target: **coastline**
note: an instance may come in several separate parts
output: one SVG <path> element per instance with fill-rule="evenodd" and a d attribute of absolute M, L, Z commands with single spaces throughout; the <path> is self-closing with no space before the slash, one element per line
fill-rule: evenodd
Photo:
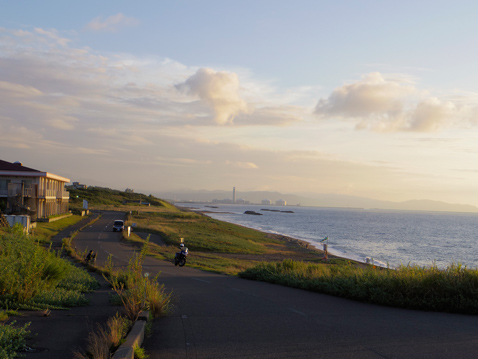
<path fill-rule="evenodd" d="M 235 214 L 235 213 L 227 210 L 223 211 L 217 211 L 206 209 L 201 209 L 197 207 L 185 206 L 179 206 L 175 205 L 179 208 L 201 214 L 220 221 L 236 225 L 263 233 L 272 238 L 274 238 L 296 246 L 301 249 L 305 249 L 314 252 L 323 256 L 323 252 L 322 247 L 323 243 L 305 239 L 300 239 L 284 233 L 277 232 L 273 230 L 267 231 L 251 226 L 249 226 L 215 217 L 214 214 Z M 365 265 L 373 265 L 385 268 L 395 269 L 395 267 L 379 260 L 374 259 L 372 256 L 362 256 L 351 254 L 343 253 L 329 244 L 328 249 L 328 258 L 336 258 L 346 260 Z"/>
<path fill-rule="evenodd" d="M 290 258 L 294 255 L 286 255 L 266 256 L 267 258 L 262 255 L 258 256 L 248 255 L 226 255 L 232 257 L 236 256 L 241 257 L 257 257 L 258 260 L 281 260 L 289 258 L 294 260 L 315 259 L 323 259 L 324 251 L 318 247 L 319 243 L 315 243 L 283 234 L 263 231 L 256 228 L 250 227 L 244 225 L 226 221 L 219 219 L 215 219 L 220 221 L 233 224 L 237 226 L 254 230 L 263 234 L 270 238 L 281 242 L 285 242 L 288 247 L 293 251 L 298 252 L 295 254 L 302 256 L 301 258 Z M 202 210 L 192 207 L 176 206 L 180 209 L 190 211 L 213 218 L 207 215 L 210 213 L 231 213 L 229 212 L 221 212 Z M 328 259 L 338 259 L 349 260 L 364 265 L 369 265 L 366 263 L 356 259 L 350 258 L 333 253 L 329 249 L 328 254 Z"/>
<path fill-rule="evenodd" d="M 284 234 L 264 231 L 256 228 L 215 218 L 208 214 L 229 213 L 233 213 L 228 211 L 217 212 L 219 211 L 202 210 L 195 207 L 177 206 L 178 209 L 189 211 L 213 218 L 217 220 L 253 230 L 264 234 L 270 238 L 286 243 L 291 248 L 292 252 L 298 252 L 287 255 L 266 256 L 242 255 L 224 255 L 228 257 L 239 257 L 244 258 L 246 257 L 252 260 L 265 261 L 281 261 L 285 259 L 302 260 L 323 260 L 324 252 L 321 248 L 322 243 L 314 242 L 297 238 Z M 387 268 L 387 265 L 380 262 L 371 260 L 370 262 L 349 256 L 344 255 L 335 251 L 329 245 L 328 250 L 328 259 L 338 259 L 350 261 L 363 266 L 374 265 L 380 267 Z M 394 267 L 388 267 L 392 269 Z"/>

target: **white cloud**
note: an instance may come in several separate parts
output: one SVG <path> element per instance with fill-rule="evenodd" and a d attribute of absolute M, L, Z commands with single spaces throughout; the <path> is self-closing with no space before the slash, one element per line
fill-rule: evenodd
<path fill-rule="evenodd" d="M 434 131 L 440 128 L 446 121 L 454 118 L 457 111 L 456 105 L 449 101 L 441 101 L 437 98 L 428 98 L 418 104 L 411 114 L 410 130 L 417 131 Z"/>
<path fill-rule="evenodd" d="M 369 129 L 383 132 L 406 131 L 425 132 L 436 131 L 445 126 L 450 125 L 458 121 L 464 122 L 469 120 L 468 109 L 459 106 L 450 101 L 428 96 L 424 91 L 420 91 L 412 84 L 394 79 L 387 79 L 378 73 L 372 73 L 365 76 L 360 80 L 354 83 L 345 85 L 334 90 L 327 99 L 320 99 L 315 109 L 315 114 L 322 118 L 338 118 L 344 120 L 355 121 L 357 129 Z"/>
<path fill-rule="evenodd" d="M 132 26 L 136 26 L 139 22 L 138 20 L 132 17 L 128 17 L 121 13 L 119 13 L 108 17 L 104 19 L 101 16 L 97 17 L 85 26 L 88 30 L 95 31 L 116 32 L 119 28 L 123 27 Z"/>
<path fill-rule="evenodd" d="M 248 113 L 248 108 L 247 103 L 240 97 L 239 92 L 240 86 L 238 76 L 233 73 L 222 71 L 217 72 L 211 69 L 205 68 L 201 68 L 184 82 L 176 86 L 179 90 L 183 90 L 189 94 L 197 97 L 209 105 L 213 110 L 215 114 L 214 119 L 218 124 L 232 124 L 236 116 L 241 113 Z"/>
<path fill-rule="evenodd" d="M 362 80 L 355 83 L 345 85 L 334 90 L 327 100 L 321 99 L 316 106 L 315 112 L 320 115 L 336 115 L 346 117 L 358 117 L 367 116 L 375 114 L 393 113 L 400 112 L 403 106 L 403 99 L 416 91 L 413 87 L 392 81 L 387 81 L 378 73 L 370 73 L 362 78 Z"/>

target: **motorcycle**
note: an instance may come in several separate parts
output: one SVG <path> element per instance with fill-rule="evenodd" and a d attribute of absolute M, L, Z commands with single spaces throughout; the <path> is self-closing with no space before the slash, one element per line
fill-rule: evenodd
<path fill-rule="evenodd" d="M 188 254 L 188 249 L 186 248 L 182 249 L 181 250 L 181 251 L 177 253 L 176 254 L 174 261 L 175 262 L 175 266 L 179 266 L 178 265 L 181 267 L 185 265 L 186 263 L 186 258 Z"/>

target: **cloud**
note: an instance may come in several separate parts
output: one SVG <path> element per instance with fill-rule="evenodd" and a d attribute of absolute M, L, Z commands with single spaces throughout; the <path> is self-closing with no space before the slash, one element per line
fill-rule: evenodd
<path fill-rule="evenodd" d="M 247 104 L 239 95 L 240 86 L 238 76 L 233 73 L 222 71 L 217 72 L 211 69 L 205 68 L 201 68 L 184 82 L 175 86 L 176 88 L 196 97 L 210 106 L 213 110 L 215 114 L 214 119 L 218 124 L 232 124 L 236 116 L 241 113 L 248 113 L 248 108 Z"/>
<path fill-rule="evenodd" d="M 401 111 L 403 105 L 402 100 L 406 96 L 415 92 L 413 87 L 384 79 L 380 73 L 371 73 L 363 77 L 361 81 L 343 86 L 334 90 L 327 100 L 320 99 L 315 109 L 315 113 L 319 115 L 336 115 L 344 117 L 358 117 L 367 116 L 375 114 L 394 113 Z"/>
<path fill-rule="evenodd" d="M 47 30 L 40 28 L 35 28 L 34 31 L 39 34 L 44 35 L 53 40 L 57 43 L 62 46 L 67 46 L 68 44 L 71 40 L 67 38 L 61 37 L 58 35 L 58 31 L 53 29 L 54 30 Z M 20 34 L 21 37 L 23 35 L 21 34 Z M 27 33 L 22 34 L 24 35 Z"/>
<path fill-rule="evenodd" d="M 97 31 L 114 32 L 118 31 L 119 28 L 123 27 L 136 26 L 139 22 L 138 20 L 132 17 L 127 17 L 121 13 L 110 16 L 103 20 L 101 16 L 97 17 L 91 21 L 86 25 L 86 29 L 93 31 Z"/>
<path fill-rule="evenodd" d="M 441 101 L 437 98 L 429 98 L 419 103 L 411 114 L 410 130 L 417 131 L 433 131 L 438 129 L 449 119 L 454 117 L 457 111 L 457 107 L 451 101 Z"/>
<path fill-rule="evenodd" d="M 244 169 L 257 169 L 258 167 L 255 163 L 249 162 L 235 162 L 227 160 L 226 163 L 227 165 Z"/>
<path fill-rule="evenodd" d="M 249 126 L 253 125 L 274 126 L 286 126 L 296 122 L 302 121 L 302 120 L 306 115 L 304 108 L 298 106 L 284 105 L 280 105 L 276 106 L 264 106 L 245 113 L 241 113 L 236 116 L 234 120 L 234 124 L 241 126 L 245 125 Z"/>
<path fill-rule="evenodd" d="M 436 97 L 427 97 L 425 91 L 420 91 L 411 83 L 393 79 L 386 79 L 379 73 L 370 73 L 357 82 L 345 85 L 334 90 L 327 99 L 319 99 L 314 112 L 321 118 L 337 118 L 342 120 L 355 121 L 357 130 L 368 129 L 383 132 L 405 131 L 422 132 L 436 131 L 454 122 L 459 118 L 464 119 L 468 117 L 464 108 L 458 106 L 451 101 L 441 100 Z"/>
<path fill-rule="evenodd" d="M 203 68 L 192 70 L 186 66 L 167 58 L 152 56 L 141 57 L 125 54 L 102 54 L 87 48 L 72 48 L 69 41 L 61 41 L 65 46 L 59 46 L 59 36 L 55 30 L 37 29 L 31 32 L 0 28 L 0 90 L 3 95 L 0 117 L 38 128 L 56 128 L 64 131 L 97 128 L 99 118 L 106 129 L 108 125 L 136 130 L 143 126 L 158 126 L 177 127 L 190 125 L 206 127 L 215 124 L 233 124 L 237 126 L 285 126 L 301 120 L 308 115 L 303 107 L 288 104 L 287 98 L 268 100 L 259 93 L 258 88 L 264 88 L 246 73 L 246 88 L 241 83 L 237 73 Z M 269 95 L 274 90 L 268 86 Z"/>

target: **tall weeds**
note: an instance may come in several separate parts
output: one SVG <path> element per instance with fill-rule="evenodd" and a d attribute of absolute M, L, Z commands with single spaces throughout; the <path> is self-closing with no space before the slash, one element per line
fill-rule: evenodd
<path fill-rule="evenodd" d="M 84 270 L 76 267 L 69 262 L 60 258 L 60 252 L 56 253 L 50 249 L 46 249 L 32 238 L 24 235 L 22 229 L 15 226 L 0 235 L 0 308 L 18 308 L 29 309 L 62 308 L 70 306 L 86 305 L 87 301 L 81 293 L 90 291 L 98 287 L 98 282 Z"/>
<path fill-rule="evenodd" d="M 403 266 L 395 270 L 372 267 L 362 268 L 349 265 L 330 265 L 310 264 L 289 260 L 276 263 L 263 263 L 239 274 L 242 278 L 256 279 L 352 299 L 376 304 L 413 309 L 478 314 L 478 269 L 469 269 L 458 264 L 454 264 L 442 271 L 433 265 L 431 267 Z"/>
<path fill-rule="evenodd" d="M 111 358 L 111 352 L 115 351 L 122 342 L 131 326 L 131 322 L 126 318 L 116 314 L 116 316 L 109 319 L 105 326 L 97 325 L 96 330 L 90 332 L 87 338 L 86 350 L 79 350 L 74 353 L 74 359 L 107 359 Z"/>
<path fill-rule="evenodd" d="M 30 323 L 25 324 L 23 327 L 14 327 L 15 321 L 7 325 L 5 324 L 0 324 L 0 358 L 7 359 L 12 359 L 18 357 L 17 353 L 26 346 L 26 338 L 31 333 L 27 329 Z"/>
<path fill-rule="evenodd" d="M 42 291 L 54 287 L 65 276 L 67 271 L 66 264 L 51 251 L 45 250 L 40 244 L 36 243 L 29 237 L 28 237 L 14 228 L 10 232 L 0 237 L 0 295 L 5 295 L 13 297 L 17 302 L 24 303 Z"/>
<path fill-rule="evenodd" d="M 147 240 L 141 251 L 133 256 L 130 260 L 126 270 L 115 270 L 110 257 L 105 267 L 110 275 L 104 276 L 118 296 L 124 308 L 126 316 L 133 322 L 137 320 L 141 312 L 149 309 L 154 318 L 164 314 L 168 311 L 171 297 L 171 293 L 167 293 L 163 285 L 159 285 L 158 280 L 159 274 L 153 277 L 143 275 L 143 262 L 147 252 L 148 244 Z"/>

